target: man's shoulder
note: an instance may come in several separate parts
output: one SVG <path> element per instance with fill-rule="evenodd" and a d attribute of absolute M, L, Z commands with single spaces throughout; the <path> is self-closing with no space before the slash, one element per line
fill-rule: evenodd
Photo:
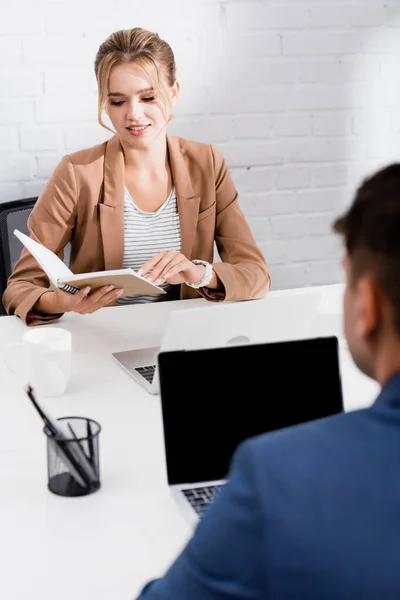
<path fill-rule="evenodd" d="M 351 460 L 352 450 L 355 446 L 359 447 L 368 442 L 368 423 L 371 417 L 370 408 L 336 415 L 253 437 L 242 444 L 239 451 L 244 453 L 253 464 L 256 471 L 263 477 L 264 468 L 283 473 L 289 471 L 307 469 L 309 475 L 312 471 L 316 474 L 329 468 L 329 463 L 336 463 L 346 456 L 346 460 Z"/>

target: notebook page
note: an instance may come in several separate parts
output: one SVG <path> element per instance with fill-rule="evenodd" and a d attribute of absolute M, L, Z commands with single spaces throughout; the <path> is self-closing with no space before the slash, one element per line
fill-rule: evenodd
<path fill-rule="evenodd" d="M 56 284 L 60 277 L 67 277 L 73 274 L 72 272 L 58 256 L 41 244 L 32 239 L 18 230 L 16 228 L 13 233 L 20 240 L 33 256 L 51 281 Z"/>

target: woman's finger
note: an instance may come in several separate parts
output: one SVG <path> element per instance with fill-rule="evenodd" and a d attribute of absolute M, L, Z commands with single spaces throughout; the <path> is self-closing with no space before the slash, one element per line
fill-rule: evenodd
<path fill-rule="evenodd" d="M 169 277 L 178 273 L 186 269 L 189 262 L 183 254 L 179 254 L 175 259 L 165 266 L 158 279 L 168 280 Z"/>
<path fill-rule="evenodd" d="M 160 252 L 149 259 L 139 268 L 138 273 L 138 274 L 142 276 L 146 276 L 158 263 L 161 260 L 165 253 L 164 252 Z"/>
<path fill-rule="evenodd" d="M 168 251 L 162 254 L 164 255 L 159 259 L 157 263 L 154 267 L 150 275 L 146 276 L 146 277 L 151 283 L 159 279 L 164 271 L 168 270 L 170 264 L 172 260 L 174 260 L 178 256 L 182 256 L 175 251 Z"/>

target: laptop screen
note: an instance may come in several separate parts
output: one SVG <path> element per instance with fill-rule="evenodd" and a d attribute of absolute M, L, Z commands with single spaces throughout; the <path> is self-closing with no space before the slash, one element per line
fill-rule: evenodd
<path fill-rule="evenodd" d="M 342 392 L 338 352 L 338 341 L 336 337 L 312 339 L 196 350 L 161 352 L 158 359 L 168 484 L 196 483 L 226 478 L 232 455 L 240 442 L 252 436 L 336 414 L 343 410 Z"/>

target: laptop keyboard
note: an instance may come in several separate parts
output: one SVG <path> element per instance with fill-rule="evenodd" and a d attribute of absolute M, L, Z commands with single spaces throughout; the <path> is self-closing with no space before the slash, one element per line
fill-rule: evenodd
<path fill-rule="evenodd" d="M 219 485 L 211 485 L 213 486 L 198 487 L 191 489 L 182 490 L 182 492 L 189 502 L 197 514 L 201 517 L 206 507 L 213 501 L 220 490 L 221 486 Z"/>
<path fill-rule="evenodd" d="M 156 365 L 148 365 L 150 366 L 139 367 L 135 367 L 135 370 L 139 373 L 150 383 L 152 383 L 154 376 Z"/>

